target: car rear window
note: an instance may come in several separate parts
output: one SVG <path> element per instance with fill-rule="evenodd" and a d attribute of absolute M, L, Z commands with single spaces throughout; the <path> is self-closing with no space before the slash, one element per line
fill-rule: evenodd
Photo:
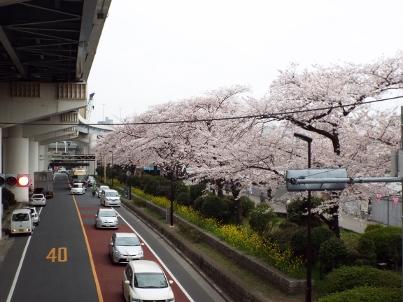
<path fill-rule="evenodd" d="M 42 194 L 35 194 L 31 197 L 34 198 L 42 198 L 45 196 Z"/>
<path fill-rule="evenodd" d="M 117 214 L 113 211 L 100 211 L 99 214 L 100 217 L 115 217 L 116 215 Z"/>
<path fill-rule="evenodd" d="M 136 237 L 117 237 L 115 242 L 117 246 L 139 246 L 140 244 L 140 242 L 138 238 Z"/>

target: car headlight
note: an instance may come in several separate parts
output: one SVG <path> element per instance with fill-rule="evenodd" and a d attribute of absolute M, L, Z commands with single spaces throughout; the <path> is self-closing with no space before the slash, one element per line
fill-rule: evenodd
<path fill-rule="evenodd" d="M 114 250 L 114 254 L 117 256 L 120 256 L 120 252 L 118 250 Z"/>

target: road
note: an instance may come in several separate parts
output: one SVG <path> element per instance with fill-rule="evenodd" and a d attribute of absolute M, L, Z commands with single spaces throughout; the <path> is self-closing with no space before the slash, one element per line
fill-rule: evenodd
<path fill-rule="evenodd" d="M 32 236 L 12 237 L 13 244 L 0 267 L 0 301 L 13 302 L 30 300 L 35 301 L 123 301 L 121 286 L 124 266 L 112 264 L 108 254 L 108 244 L 112 235 L 117 230 L 99 230 L 94 227 L 95 214 L 99 206 L 99 199 L 88 193 L 81 196 L 70 196 L 66 175 L 58 174 L 55 178 L 55 197 L 48 201 L 47 206 L 41 209 L 41 221 Z M 220 302 L 224 300 L 188 263 L 157 234 L 129 211 L 124 208 L 116 209 L 120 216 L 119 232 L 136 232 L 144 243 L 145 259 L 157 261 L 164 269 L 169 279 L 175 282 L 171 285 L 175 295 L 176 302 L 195 301 L 211 302 L 215 301 Z"/>

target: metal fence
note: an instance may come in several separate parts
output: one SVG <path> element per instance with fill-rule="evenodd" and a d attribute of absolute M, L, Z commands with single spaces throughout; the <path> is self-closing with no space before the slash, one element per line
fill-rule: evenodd
<path fill-rule="evenodd" d="M 401 207 L 402 203 L 401 202 L 401 198 L 399 198 L 398 203 L 394 203 L 390 197 L 380 199 L 379 201 L 373 201 L 372 204 L 369 219 L 370 220 L 387 225 L 396 226 L 401 226 Z"/>

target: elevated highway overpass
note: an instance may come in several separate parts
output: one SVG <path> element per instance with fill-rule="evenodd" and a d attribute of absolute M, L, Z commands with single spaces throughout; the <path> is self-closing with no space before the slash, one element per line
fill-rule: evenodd
<path fill-rule="evenodd" d="M 92 129 L 94 133 L 90 133 L 89 127 L 84 126 L 88 101 L 87 81 L 105 21 L 112 0 L 0 0 L 0 146 L 0 172 L 13 174 L 20 173 L 32 173 L 47 168 L 47 147 L 49 143 L 66 140 L 76 140 L 91 147 L 91 136 L 100 130 Z M 12 188 L 18 201 L 28 201 L 28 188 Z"/>

